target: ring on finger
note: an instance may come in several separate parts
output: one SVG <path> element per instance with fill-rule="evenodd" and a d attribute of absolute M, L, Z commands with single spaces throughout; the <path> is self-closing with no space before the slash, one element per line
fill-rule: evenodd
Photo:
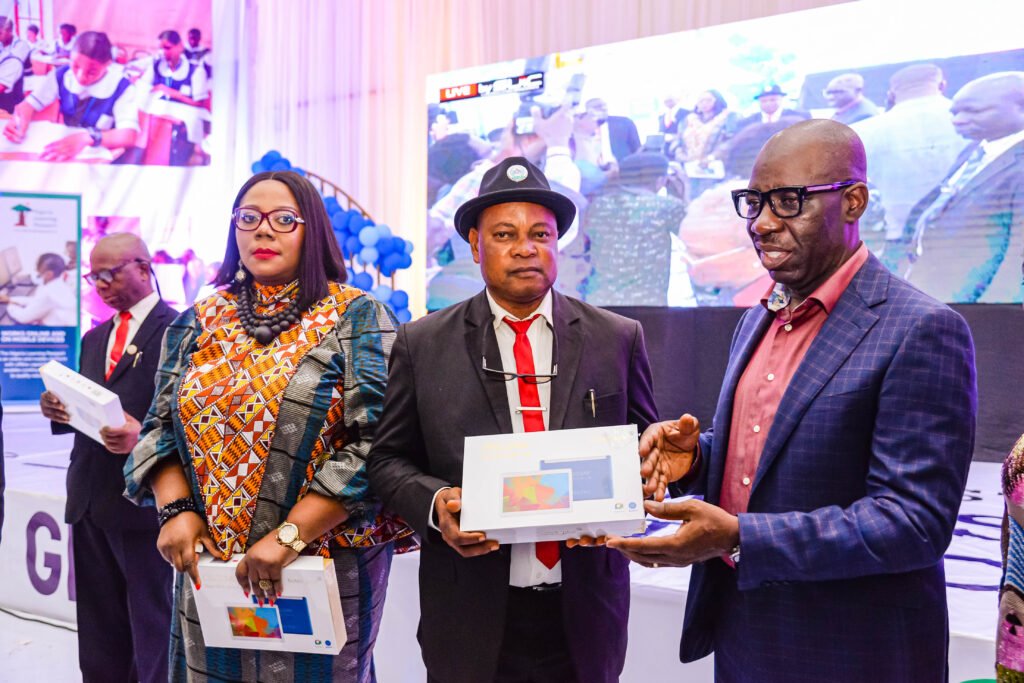
<path fill-rule="evenodd" d="M 657 563 L 652 563 L 651 567 L 657 569 L 655 568 L 659 568 L 659 564 Z"/>
<path fill-rule="evenodd" d="M 273 581 L 269 579 L 259 579 L 258 584 L 259 588 L 267 593 L 273 589 Z"/>

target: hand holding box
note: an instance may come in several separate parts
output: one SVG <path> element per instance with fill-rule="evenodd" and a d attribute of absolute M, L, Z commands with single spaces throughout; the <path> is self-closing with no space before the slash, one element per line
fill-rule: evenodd
<path fill-rule="evenodd" d="M 40 375 L 46 388 L 60 399 L 70 416 L 70 426 L 100 443 L 104 443 L 99 431 L 105 426 L 120 427 L 126 423 L 119 396 L 93 381 L 55 361 L 51 360 L 39 368 Z"/>
<path fill-rule="evenodd" d="M 259 605 L 255 596 L 245 596 L 235 577 L 236 567 L 245 555 L 237 554 L 226 562 L 207 556 L 200 560 L 199 569 L 202 580 L 202 590 L 193 592 L 206 646 L 325 654 L 338 654 L 345 644 L 347 637 L 333 560 L 315 556 L 301 556 L 282 570 L 282 595 L 271 604 Z"/>

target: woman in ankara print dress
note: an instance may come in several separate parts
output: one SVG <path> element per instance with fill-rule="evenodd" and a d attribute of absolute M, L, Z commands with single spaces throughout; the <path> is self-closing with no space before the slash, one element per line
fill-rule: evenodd
<path fill-rule="evenodd" d="M 234 202 L 226 253 L 215 283 L 225 287 L 183 312 L 167 330 L 154 401 L 125 470 L 128 495 L 138 502 L 154 501 L 160 512 L 159 550 L 177 571 L 170 668 L 172 681 L 274 681 L 375 681 L 372 653 L 379 626 L 393 551 L 413 545 L 412 532 L 400 521 L 382 512 L 368 489 L 364 462 L 380 415 L 396 322 L 390 311 L 366 293 L 343 284 L 346 272 L 321 198 L 311 183 L 292 171 L 257 174 L 244 184 Z M 338 656 L 206 647 L 198 620 L 194 592 L 202 588 L 196 544 L 222 559 L 244 553 L 236 572 L 240 603 L 273 604 L 281 594 L 281 571 L 302 553 L 332 557 L 339 587 L 348 639 Z"/>

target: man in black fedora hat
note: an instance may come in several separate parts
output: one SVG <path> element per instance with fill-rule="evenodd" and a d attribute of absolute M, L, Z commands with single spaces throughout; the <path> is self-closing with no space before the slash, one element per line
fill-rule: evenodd
<path fill-rule="evenodd" d="M 754 98 L 758 103 L 760 111 L 742 120 L 738 128 L 742 128 L 759 123 L 775 123 L 784 118 L 791 118 L 795 122 L 799 120 L 805 120 L 811 118 L 808 112 L 783 107 L 784 99 L 787 95 L 778 84 L 765 84 Z"/>
<path fill-rule="evenodd" d="M 581 547 L 578 542 L 504 545 L 460 529 L 463 448 L 465 436 L 631 424 L 643 428 L 656 419 L 651 374 L 640 324 L 562 295 L 551 289 L 557 275 L 557 240 L 568 228 L 577 212 L 571 200 L 551 190 L 543 173 L 523 157 L 509 157 L 488 171 L 482 180 L 479 196 L 464 203 L 454 216 L 457 233 L 470 244 L 486 288 L 474 297 L 401 327 L 394 346 L 383 413 L 368 460 L 369 480 L 386 505 L 399 513 L 417 530 L 423 542 L 420 564 L 420 642 L 429 680 L 444 683 L 507 681 L 567 683 L 617 681 L 624 663 L 629 602 L 629 575 L 626 563 L 602 547 Z"/>

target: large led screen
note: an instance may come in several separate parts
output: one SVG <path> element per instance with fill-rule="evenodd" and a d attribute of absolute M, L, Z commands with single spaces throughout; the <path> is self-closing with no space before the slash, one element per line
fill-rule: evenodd
<path fill-rule="evenodd" d="M 945 302 L 1020 302 L 1024 240 L 1024 51 L 1019 29 L 1024 23 L 1024 4 L 985 0 L 970 5 L 948 2 L 878 2 L 873 0 L 489 65 L 429 77 L 426 131 L 428 135 L 427 309 L 436 310 L 477 293 L 483 285 L 467 244 L 454 232 L 453 217 L 459 205 L 477 194 L 482 174 L 506 156 L 524 155 L 544 168 L 553 186 L 578 204 L 578 220 L 560 241 L 557 289 L 602 306 L 750 306 L 762 297 L 771 283 L 732 204 L 730 190 L 746 187 L 756 154 L 769 136 L 802 119 L 832 118 L 853 126 L 866 145 L 871 203 L 859 226 L 863 242 L 893 271 Z"/>

